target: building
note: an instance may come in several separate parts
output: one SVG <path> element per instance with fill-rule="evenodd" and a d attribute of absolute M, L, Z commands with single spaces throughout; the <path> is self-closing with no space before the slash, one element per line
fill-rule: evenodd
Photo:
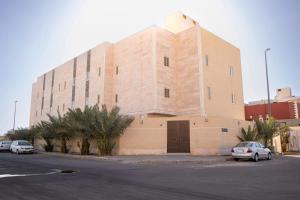
<path fill-rule="evenodd" d="M 296 123 L 300 123 L 299 119 L 300 113 L 300 97 L 298 97 L 292 96 L 292 93 L 291 88 L 281 88 L 276 91 L 277 92 L 276 96 L 274 100 L 271 100 L 271 104 L 272 116 L 276 119 L 282 121 L 293 122 L 293 124 L 297 121 Z M 264 119 L 268 118 L 268 104 L 267 100 L 263 100 L 259 101 L 249 102 L 249 104 L 245 105 L 245 119 L 248 120 L 252 120 L 256 118 L 260 118 Z"/>
<path fill-rule="evenodd" d="M 136 120 L 119 142 L 119 154 L 158 153 L 173 152 L 167 148 L 175 144 L 170 144 L 173 138 L 184 132 L 186 142 L 182 142 L 183 148 L 177 152 L 200 152 L 191 144 L 195 141 L 198 145 L 196 138 L 193 142 L 192 130 L 191 126 L 197 126 L 201 129 L 206 130 L 208 125 L 218 134 L 223 132 L 227 133 L 232 131 L 230 142 L 220 141 L 227 150 L 231 144 L 236 142 L 236 136 L 244 119 L 244 104 L 242 84 L 240 53 L 239 49 L 199 26 L 198 22 L 180 12 L 176 12 L 166 17 L 166 28 L 153 26 L 123 39 L 115 43 L 105 42 L 79 55 L 39 77 L 32 87 L 32 94 L 30 120 L 30 125 L 34 125 L 42 120 L 47 120 L 47 113 L 54 115 L 66 112 L 68 108 L 72 108 L 105 104 L 110 108 L 115 105 L 120 107 L 122 113 L 136 116 Z M 145 136 L 149 139 L 146 144 L 142 142 L 133 142 L 137 140 L 145 140 Z M 213 151 L 219 152 L 220 147 L 216 144 Z M 207 152 L 206 147 L 201 147 L 201 152 Z M 187 131 L 179 131 L 179 126 L 183 127 Z M 211 134 L 212 138 L 220 136 Z M 204 133 L 209 134 L 210 130 Z M 192 123 L 191 119 L 196 119 Z M 231 124 L 230 128 L 226 127 Z"/>

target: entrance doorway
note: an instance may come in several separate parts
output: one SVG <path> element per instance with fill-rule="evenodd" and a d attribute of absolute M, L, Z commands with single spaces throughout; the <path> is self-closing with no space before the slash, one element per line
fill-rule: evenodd
<path fill-rule="evenodd" d="M 190 130 L 189 121 L 187 120 L 183 120 L 181 121 L 168 121 L 167 124 L 167 152 L 170 153 L 190 153 Z"/>

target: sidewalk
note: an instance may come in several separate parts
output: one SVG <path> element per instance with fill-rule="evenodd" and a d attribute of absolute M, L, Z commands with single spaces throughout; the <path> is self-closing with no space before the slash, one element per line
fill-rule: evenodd
<path fill-rule="evenodd" d="M 177 154 L 171 155 L 173 154 L 163 155 L 139 155 L 117 156 L 106 156 L 88 155 L 84 155 L 64 154 L 56 152 L 39 152 L 40 154 L 44 154 L 48 155 L 65 157 L 77 159 L 101 160 L 113 161 L 130 164 L 175 164 L 179 163 L 202 164 L 208 164 L 224 162 L 228 160 L 231 160 L 231 156 L 195 156 L 187 154 Z"/>

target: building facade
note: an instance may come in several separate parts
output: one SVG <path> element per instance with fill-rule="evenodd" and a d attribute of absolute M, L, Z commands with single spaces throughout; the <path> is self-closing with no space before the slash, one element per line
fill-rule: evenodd
<path fill-rule="evenodd" d="M 298 121 L 300 114 L 300 97 L 298 97 L 292 96 L 292 93 L 291 88 L 281 88 L 276 90 L 276 95 L 274 100 L 271 100 L 271 104 L 272 116 L 273 117 L 278 120 L 288 120 L 286 121 L 292 120 L 300 122 L 300 121 Z M 259 101 L 249 102 L 249 104 L 245 105 L 245 119 L 248 120 L 252 120 L 256 118 L 267 119 L 268 117 L 268 107 L 267 100 L 263 100 Z"/>
<path fill-rule="evenodd" d="M 226 126 L 222 119 L 232 124 L 232 134 L 230 142 L 226 142 L 226 148 L 236 142 L 235 136 L 239 133 L 239 128 L 244 119 L 244 106 L 240 54 L 239 49 L 199 26 L 198 22 L 180 12 L 175 12 L 167 17 L 165 28 L 153 26 L 114 43 L 105 42 L 70 60 L 39 77 L 32 87 L 32 94 L 30 120 L 30 125 L 34 125 L 42 120 L 47 120 L 47 113 L 56 115 L 58 111 L 63 114 L 70 108 L 83 108 L 87 105 L 92 106 L 96 104 L 101 105 L 105 104 L 108 108 L 119 106 L 122 114 L 134 115 L 138 121 L 148 122 L 147 127 L 139 128 L 146 125 L 135 122 L 132 126 L 120 140 L 119 154 L 151 153 L 168 153 L 167 144 L 171 136 L 168 132 L 172 125 L 169 121 L 177 119 L 181 121 L 188 121 L 188 126 L 184 123 L 190 133 L 193 123 L 190 119 L 195 117 L 202 122 L 206 122 L 210 119 L 215 119 L 216 125 L 211 124 L 214 133 L 222 133 Z M 137 145 L 136 138 L 143 136 L 150 140 L 156 137 L 161 132 L 156 142 L 144 144 L 145 149 L 129 146 L 133 144 Z M 200 152 L 192 149 L 192 136 L 188 134 L 189 152 Z M 161 148 L 154 150 L 157 143 L 161 144 Z M 205 134 L 209 134 L 209 128 L 204 127 Z M 148 132 L 146 137 L 142 132 Z M 153 150 L 146 151 L 148 148 Z"/>

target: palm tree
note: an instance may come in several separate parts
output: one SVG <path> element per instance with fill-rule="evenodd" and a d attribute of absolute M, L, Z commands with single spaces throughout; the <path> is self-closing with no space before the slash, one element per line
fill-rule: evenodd
<path fill-rule="evenodd" d="M 255 121 L 259 137 L 260 137 L 263 139 L 265 146 L 273 146 L 273 137 L 280 133 L 278 132 L 279 128 L 278 123 L 276 123 L 275 119 L 271 117 L 272 118 L 268 118 L 270 119 L 263 121 L 258 120 L 260 119 L 255 119 Z"/>
<path fill-rule="evenodd" d="M 54 147 L 54 144 L 53 146 L 52 141 L 55 137 L 54 131 L 52 127 L 50 122 L 44 121 L 42 121 L 36 125 L 36 127 L 39 131 L 42 138 L 45 140 L 46 144 L 44 147 L 45 151 L 50 152 L 52 152 Z"/>
<path fill-rule="evenodd" d="M 66 122 L 72 131 L 74 131 L 81 139 L 81 144 L 79 144 L 81 155 L 88 155 L 89 153 L 90 142 L 89 141 L 93 136 L 95 132 L 95 124 L 97 108 L 99 110 L 97 106 L 91 107 L 85 106 L 84 110 L 83 111 L 79 108 L 73 109 L 69 109 L 69 110 L 66 114 Z"/>
<path fill-rule="evenodd" d="M 49 119 L 49 125 L 53 131 L 55 135 L 55 138 L 57 138 L 61 140 L 61 152 L 64 153 L 68 153 L 67 144 L 67 140 L 69 140 L 72 135 L 72 133 L 66 121 L 65 117 L 62 117 L 58 111 L 58 116 L 53 116 L 49 114 L 47 114 L 47 115 Z"/>
<path fill-rule="evenodd" d="M 242 137 L 238 136 L 237 136 L 239 140 L 243 142 L 244 141 L 258 141 L 260 139 L 257 133 L 257 131 L 255 127 L 255 125 L 252 129 L 250 125 L 249 124 L 247 131 L 243 128 L 241 129 L 242 135 Z"/>
<path fill-rule="evenodd" d="M 282 151 L 284 152 L 288 151 L 288 145 L 290 141 L 289 142 L 290 134 L 290 127 L 288 125 L 284 124 L 285 125 L 281 125 L 279 128 L 279 131 L 281 142 Z"/>
<path fill-rule="evenodd" d="M 122 134 L 123 134 L 126 128 L 133 122 L 134 118 L 125 115 L 125 116 L 119 114 L 120 109 L 117 107 L 113 107 L 110 112 L 107 109 L 105 105 L 103 105 L 102 108 L 101 112 L 97 112 L 97 116 L 95 126 L 96 124 L 96 133 L 97 145 L 101 155 L 111 155 L 112 153 L 112 149 L 114 148 L 115 144 L 114 140 Z"/>

